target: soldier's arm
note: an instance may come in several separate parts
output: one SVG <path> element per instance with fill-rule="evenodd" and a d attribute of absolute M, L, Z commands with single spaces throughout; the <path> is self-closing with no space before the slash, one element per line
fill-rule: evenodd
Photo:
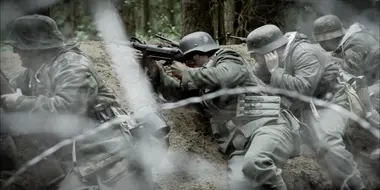
<path fill-rule="evenodd" d="M 158 80 L 157 85 L 153 85 L 155 88 L 155 92 L 159 93 L 160 94 L 165 98 L 170 101 L 186 97 L 182 87 L 181 86 L 179 81 L 168 75 L 162 67 L 158 66 L 159 79 Z"/>
<path fill-rule="evenodd" d="M 29 91 L 29 72 L 28 70 L 24 70 L 19 73 L 18 74 L 16 77 L 8 81 L 10 85 L 14 90 L 18 88 L 21 89 L 22 93 L 25 94 L 30 94 Z"/>
<path fill-rule="evenodd" d="M 355 40 L 350 40 L 350 43 L 347 44 L 344 49 L 345 64 L 351 69 L 349 70 L 355 71 L 356 74 L 361 75 L 363 74 L 364 68 L 363 69 L 364 64 L 363 62 L 365 58 L 365 51 L 364 44 L 361 44 L 359 41 Z"/>
<path fill-rule="evenodd" d="M 188 89 L 192 86 L 199 88 L 207 88 L 211 89 L 220 88 L 231 88 L 235 87 L 246 79 L 249 75 L 249 74 L 245 65 L 240 64 L 239 58 L 230 57 L 226 57 L 218 60 L 218 64 L 214 67 L 202 68 L 190 68 L 185 70 L 183 74 L 181 82 L 184 89 Z"/>
<path fill-rule="evenodd" d="M 378 70 L 380 65 L 379 61 L 380 57 L 379 52 L 379 43 L 376 39 L 369 35 L 365 33 L 354 33 L 345 43 L 344 50 L 344 54 L 346 63 L 355 74 L 356 75 L 363 75 L 369 78 L 371 82 L 379 78 Z"/>
<path fill-rule="evenodd" d="M 16 110 L 31 112 L 34 111 L 43 111 L 55 113 L 57 112 L 62 113 L 70 113 L 83 114 L 87 112 L 89 101 L 94 101 L 98 90 L 98 84 L 90 71 L 86 65 L 87 63 L 80 63 L 83 62 L 89 62 L 84 56 L 70 54 L 70 56 L 67 56 L 58 60 L 59 62 L 53 73 L 52 82 L 54 86 L 53 92 L 51 96 L 45 96 L 41 95 L 37 96 L 22 96 L 17 99 L 17 103 Z"/>
<path fill-rule="evenodd" d="M 160 83 L 162 86 L 163 87 L 167 89 L 179 89 L 180 87 L 180 82 L 175 79 L 167 74 L 162 67 L 159 67 L 160 79 Z"/>
<path fill-rule="evenodd" d="M 294 75 L 292 75 L 285 73 L 283 68 L 276 68 L 272 73 L 271 80 L 271 84 L 276 87 L 289 90 L 296 91 L 305 95 L 313 95 L 316 88 L 319 82 L 322 77 L 324 69 L 322 65 L 319 61 L 315 54 L 311 51 L 305 50 L 300 50 L 299 52 L 295 51 L 293 57 L 294 71 L 295 69 Z"/>
<path fill-rule="evenodd" d="M 266 84 L 269 84 L 270 82 L 271 74 L 267 68 L 265 64 L 260 64 L 256 62 L 254 67 L 253 70 L 255 76 L 256 76 Z"/>

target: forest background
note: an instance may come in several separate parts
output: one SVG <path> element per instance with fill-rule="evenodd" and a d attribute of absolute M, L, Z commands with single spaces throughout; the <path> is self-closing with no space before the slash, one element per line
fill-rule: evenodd
<path fill-rule="evenodd" d="M 277 24 L 284 32 L 297 30 L 310 36 L 314 20 L 320 16 L 328 14 L 334 14 L 341 18 L 346 27 L 355 22 L 360 22 L 368 27 L 378 36 L 379 32 L 379 0 L 124 0 L 104 0 L 115 5 L 124 23 L 125 28 L 129 37 L 134 36 L 151 43 L 159 42 L 153 35 L 160 34 L 170 39 L 177 40 L 189 33 L 200 30 L 205 31 L 212 35 L 220 45 L 226 44 L 239 43 L 235 40 L 226 38 L 226 32 L 236 36 L 246 37 L 253 29 L 265 24 Z M 66 37 L 78 40 L 101 40 L 93 23 L 89 4 L 92 0 L 58 0 L 54 1 L 40 0 L 31 1 L 23 0 L 3 0 L 1 8 L 1 38 L 3 39 L 7 25 L 21 13 L 26 14 L 32 14 L 36 13 L 50 16 L 57 21 L 59 27 Z"/>

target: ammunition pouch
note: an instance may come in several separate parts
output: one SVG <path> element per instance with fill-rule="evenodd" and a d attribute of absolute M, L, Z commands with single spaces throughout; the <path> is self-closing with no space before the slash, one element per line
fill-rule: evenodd
<path fill-rule="evenodd" d="M 367 112 L 371 112 L 371 111 L 373 108 L 371 100 L 371 97 L 369 89 L 367 85 L 367 82 L 365 77 L 361 76 L 356 78 L 357 93 L 359 98 L 361 101 L 364 107 Z"/>
<path fill-rule="evenodd" d="M 236 118 L 239 119 L 239 118 L 251 120 L 260 118 L 265 117 L 279 118 L 280 116 L 281 102 L 281 97 L 279 96 L 259 96 L 240 94 L 238 96 L 236 114 Z"/>
<path fill-rule="evenodd" d="M 126 152 L 133 151 L 133 138 L 137 136 L 142 127 L 137 125 L 134 120 L 130 120 L 115 124 L 114 130 L 104 131 L 105 134 L 100 137 L 96 136 L 93 140 L 90 136 L 89 141 L 85 141 L 77 146 L 75 142 L 73 144 L 72 157 L 73 155 L 74 170 L 82 179 L 84 181 L 96 181 L 96 176 L 106 173 L 112 168 L 114 164 L 123 160 L 127 154 L 134 155 Z M 101 104 L 96 104 L 91 111 L 92 115 L 98 122 L 103 123 L 107 122 L 119 116 L 128 114 L 120 108 L 108 105 L 103 103 Z M 77 162 L 77 156 L 78 155 L 79 159 Z"/>
<path fill-rule="evenodd" d="M 344 82 L 350 85 L 354 85 L 355 79 L 357 77 L 344 71 L 343 71 L 339 73 L 339 76 L 340 82 Z"/>
<path fill-rule="evenodd" d="M 101 122 L 102 123 L 111 120 L 111 119 L 120 115 L 127 115 L 127 113 L 125 111 L 118 107 L 110 106 L 112 105 L 106 105 L 105 103 L 102 103 L 98 104 L 93 107 L 91 112 L 93 116 L 94 116 L 96 120 Z"/>
<path fill-rule="evenodd" d="M 245 94 L 239 94 L 237 100 L 236 117 L 232 121 L 235 126 L 234 131 L 232 131 L 226 141 L 220 145 L 220 151 L 226 153 L 237 150 L 241 150 L 245 149 L 248 141 L 257 129 L 263 126 L 267 123 L 273 121 L 279 122 L 281 111 L 281 96 L 260 96 Z"/>
<path fill-rule="evenodd" d="M 101 179 L 103 184 L 117 180 L 122 177 L 124 173 L 129 171 L 133 168 L 138 168 L 141 166 L 139 157 L 140 155 L 137 149 L 137 143 L 134 141 L 146 136 L 154 138 L 164 142 L 164 146 L 168 146 L 167 135 L 170 129 L 163 120 L 157 113 L 151 113 L 140 119 L 128 120 L 118 124 L 115 124 L 114 130 L 107 131 L 100 138 L 96 138 L 91 142 L 82 144 L 78 146 L 78 152 L 81 159 L 76 162 L 76 152 L 75 143 L 73 143 L 73 153 L 74 171 L 85 181 L 95 181 Z M 110 121 L 112 118 L 128 114 L 121 109 L 111 106 L 107 106 L 104 104 L 99 104 L 94 107 L 93 112 L 96 119 L 102 123 Z M 151 125 L 160 126 L 154 129 Z"/>
<path fill-rule="evenodd" d="M 101 155 L 91 158 L 87 161 L 86 162 L 75 167 L 75 169 L 82 179 L 87 181 L 91 181 L 95 180 L 97 174 L 98 176 L 102 170 L 103 171 L 104 171 L 110 168 L 114 164 L 122 160 L 124 158 L 119 154 L 101 154 Z"/>
<path fill-rule="evenodd" d="M 364 118 L 365 117 L 367 112 L 366 111 L 362 102 L 359 97 L 357 93 L 349 84 L 345 83 L 344 86 L 344 90 L 348 100 L 351 111 L 357 115 Z"/>
<path fill-rule="evenodd" d="M 345 83 L 345 92 L 347 96 L 350 106 L 351 111 L 352 111 L 356 114 L 362 117 L 366 117 L 367 113 L 371 112 L 373 108 L 371 100 L 371 96 L 367 85 L 367 81 L 366 77 L 362 76 L 356 76 L 348 74 L 349 73 L 342 72 L 341 75 L 340 79 Z"/>

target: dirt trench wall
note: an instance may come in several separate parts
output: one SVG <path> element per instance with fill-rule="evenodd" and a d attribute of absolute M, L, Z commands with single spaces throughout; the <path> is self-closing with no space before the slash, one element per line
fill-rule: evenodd
<path fill-rule="evenodd" d="M 170 190 L 180 189 L 184 190 L 203 189 L 227 189 L 227 173 L 226 157 L 218 152 L 216 142 L 207 133 L 209 125 L 207 118 L 197 110 L 196 106 L 192 105 L 163 112 L 172 129 L 170 135 L 170 140 L 171 146 L 168 155 L 176 155 L 174 160 L 170 160 L 171 167 L 170 171 L 162 173 L 162 168 L 167 169 L 165 164 L 158 169 L 153 170 L 158 189 Z M 302 146 L 301 156 L 289 160 L 285 165 L 283 169 L 283 176 L 288 186 L 289 190 L 310 190 L 314 189 L 323 190 L 331 190 L 331 182 L 325 172 L 321 170 L 315 161 L 314 155 L 304 146 Z M 106 85 L 116 94 L 119 99 L 123 100 L 123 94 L 118 80 L 111 68 L 111 60 L 105 50 L 103 43 L 91 41 L 80 42 L 80 48 L 88 54 L 94 62 L 97 69 L 104 80 Z M 16 55 L 8 51 L 9 52 L 1 52 L 1 68 L 9 78 L 14 77 L 16 72 L 20 70 L 20 63 Z M 225 46 L 243 54 L 248 61 L 249 58 L 246 53 L 244 45 Z M 126 102 L 122 101 L 124 107 L 128 106 Z M 371 184 L 371 190 L 377 184 Z"/>

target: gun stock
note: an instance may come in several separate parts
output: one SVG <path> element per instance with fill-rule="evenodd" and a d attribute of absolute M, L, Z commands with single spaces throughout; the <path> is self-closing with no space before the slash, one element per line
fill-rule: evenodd
<path fill-rule="evenodd" d="M 175 47 L 164 47 L 156 45 L 146 44 L 140 42 L 142 41 L 136 40 L 131 41 L 129 45 L 133 48 L 142 52 L 147 56 L 155 60 L 164 60 L 166 61 L 166 65 L 171 63 L 171 62 L 175 60 L 181 62 L 183 62 L 183 54 L 181 50 L 179 48 Z"/>
<path fill-rule="evenodd" d="M 351 85 L 355 84 L 353 83 L 356 82 L 356 76 L 353 75 L 345 71 L 342 71 L 338 74 L 340 74 L 340 80 L 343 82 L 345 82 Z"/>

